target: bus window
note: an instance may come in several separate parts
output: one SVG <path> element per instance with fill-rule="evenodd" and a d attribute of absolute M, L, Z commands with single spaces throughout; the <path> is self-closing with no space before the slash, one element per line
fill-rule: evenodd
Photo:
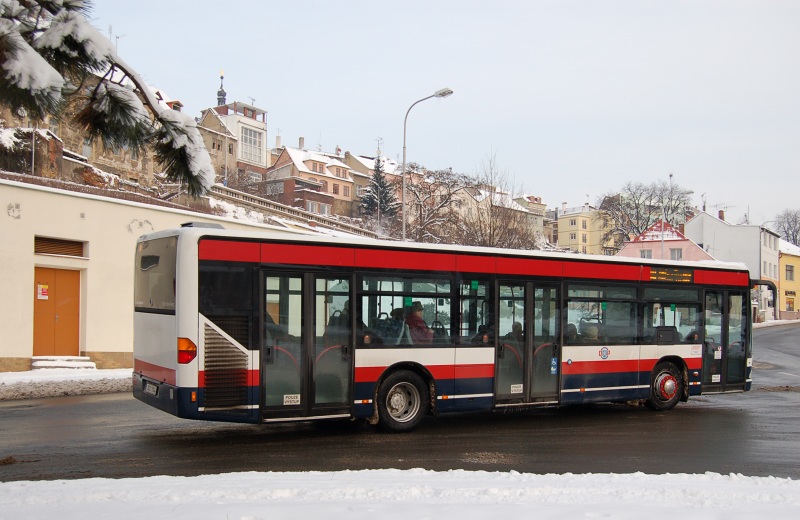
<path fill-rule="evenodd" d="M 595 286 L 573 285 L 568 289 L 567 316 L 567 323 L 565 331 L 565 344 L 635 344 L 637 340 L 637 314 L 635 298 L 636 292 L 635 288 L 620 286 Z"/>
<path fill-rule="evenodd" d="M 462 281 L 460 288 L 460 336 L 457 340 L 461 343 L 489 343 L 493 338 L 494 315 L 488 281 L 474 279 Z"/>
<path fill-rule="evenodd" d="M 252 296 L 253 286 L 252 269 L 239 265 L 220 265 L 213 263 L 206 264 L 201 262 L 199 266 L 198 295 L 199 312 L 214 323 L 237 341 L 245 348 L 252 350 L 258 348 L 258 341 L 251 341 L 253 313 L 253 300 Z"/>
<path fill-rule="evenodd" d="M 658 338 L 656 332 L 659 327 L 670 327 L 674 329 L 675 333 L 674 343 L 698 344 L 702 342 L 702 333 L 700 304 L 681 303 L 656 302 L 645 304 L 643 308 L 643 334 L 642 343 L 647 344 L 654 344 Z"/>
<path fill-rule="evenodd" d="M 451 334 L 450 327 L 451 284 L 449 280 L 438 278 L 365 276 L 362 280 L 360 298 L 362 320 L 371 331 L 381 338 L 380 344 L 387 345 L 434 344 L 449 343 Z"/>
<path fill-rule="evenodd" d="M 134 280 L 134 305 L 137 311 L 144 312 L 157 312 L 161 311 L 174 312 L 176 295 L 176 256 L 178 237 L 166 237 L 137 243 L 135 262 L 136 268 Z"/>
<path fill-rule="evenodd" d="M 727 352 L 728 356 L 727 365 L 727 383 L 731 384 L 744 383 L 745 379 L 746 358 L 748 357 L 748 352 L 746 352 L 747 338 L 747 332 L 746 328 L 747 318 L 747 309 L 745 304 L 747 300 L 743 294 L 739 293 L 730 293 L 728 301 L 728 345 Z"/>
<path fill-rule="evenodd" d="M 264 341 L 262 351 L 262 361 L 266 374 L 263 384 L 263 402 L 265 406 L 282 406 L 288 403 L 300 404 L 302 368 L 305 364 L 305 358 L 302 348 L 302 278 L 285 276 L 266 276 L 263 295 L 264 301 Z"/>

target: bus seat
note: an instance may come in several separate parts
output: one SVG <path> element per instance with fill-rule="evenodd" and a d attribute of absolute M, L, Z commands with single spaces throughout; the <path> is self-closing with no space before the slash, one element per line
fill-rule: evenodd
<path fill-rule="evenodd" d="M 395 344 L 415 344 L 411 336 L 410 331 L 408 324 L 404 323 L 401 333 L 397 340 Z"/>

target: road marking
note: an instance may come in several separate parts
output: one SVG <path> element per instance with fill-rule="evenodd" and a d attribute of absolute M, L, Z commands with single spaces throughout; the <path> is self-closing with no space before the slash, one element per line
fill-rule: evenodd
<path fill-rule="evenodd" d="M 789 376 L 796 377 L 800 377 L 800 375 L 788 373 L 783 372 L 779 372 L 779 374 L 787 375 Z"/>

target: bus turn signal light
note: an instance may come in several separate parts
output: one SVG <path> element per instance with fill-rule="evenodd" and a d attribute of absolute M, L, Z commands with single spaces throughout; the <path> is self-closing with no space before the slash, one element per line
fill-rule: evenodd
<path fill-rule="evenodd" d="M 187 364 L 196 358 L 197 354 L 197 348 L 195 344 L 190 340 L 186 338 L 178 338 L 178 342 L 177 346 L 178 352 L 178 364 Z"/>

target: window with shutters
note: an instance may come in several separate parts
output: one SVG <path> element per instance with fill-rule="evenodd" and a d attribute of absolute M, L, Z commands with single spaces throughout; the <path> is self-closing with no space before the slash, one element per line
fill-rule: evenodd
<path fill-rule="evenodd" d="M 85 257 L 84 252 L 84 242 L 36 236 L 34 242 L 34 253 L 39 254 L 58 255 L 62 256 Z"/>

